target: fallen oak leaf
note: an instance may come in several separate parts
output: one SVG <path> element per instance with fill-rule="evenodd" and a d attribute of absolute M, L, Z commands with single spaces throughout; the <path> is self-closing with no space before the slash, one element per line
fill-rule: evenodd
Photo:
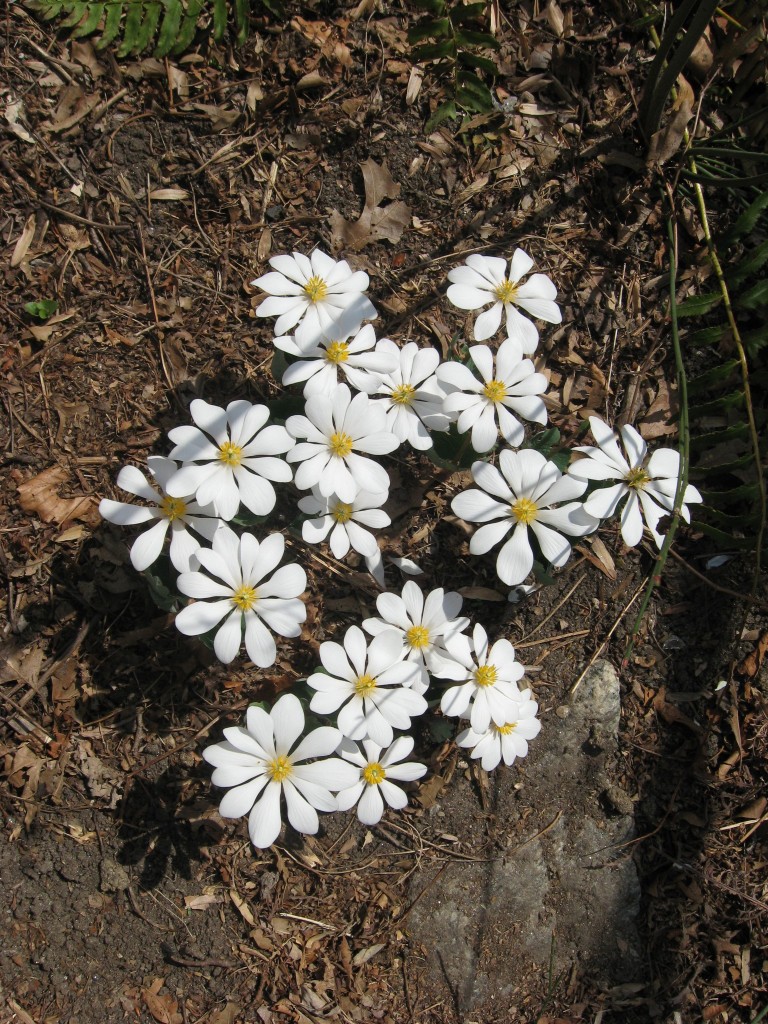
<path fill-rule="evenodd" d="M 411 208 L 397 199 L 400 193 L 400 185 L 393 179 L 385 162 L 380 165 L 370 158 L 360 164 L 365 187 L 365 203 L 361 216 L 356 222 L 348 221 L 335 209 L 331 212 L 330 221 L 332 243 L 335 248 L 347 248 L 357 251 L 373 241 L 385 239 L 396 244 L 411 221 Z M 391 200 L 384 206 L 380 205 L 384 200 Z"/>
<path fill-rule="evenodd" d="M 67 470 L 59 466 L 52 466 L 36 476 L 17 485 L 21 507 L 25 512 L 36 514 L 43 522 L 60 524 L 77 519 L 94 525 L 99 521 L 96 497 L 83 495 L 69 498 L 62 498 L 57 491 L 68 478 Z"/>

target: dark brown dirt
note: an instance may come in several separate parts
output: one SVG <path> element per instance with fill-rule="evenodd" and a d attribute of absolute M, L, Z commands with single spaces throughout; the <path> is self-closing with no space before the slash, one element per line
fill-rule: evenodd
<path fill-rule="evenodd" d="M 465 324 L 440 296 L 447 272 L 469 250 L 505 253 L 522 244 L 557 282 L 564 313 L 563 327 L 543 333 L 540 353 L 551 375 L 550 416 L 569 444 L 588 411 L 636 424 L 652 439 L 674 438 L 674 377 L 664 302 L 666 236 L 657 193 L 650 189 L 631 98 L 641 88 L 646 39 L 625 26 L 614 5 L 572 4 L 575 36 L 558 40 L 544 18 L 521 27 L 517 8 L 502 21 L 503 89 L 540 110 L 501 116 L 463 136 L 422 131 L 436 88 L 427 81 L 414 107 L 403 101 L 410 68 L 400 6 L 352 21 L 348 10 L 292 5 L 285 32 L 263 18 L 243 51 L 221 50 L 181 62 L 121 61 L 55 35 L 15 5 L 6 11 L 2 44 L 6 121 L 0 151 L 4 251 L 0 362 L 4 425 L 0 506 L 0 564 L 5 575 L 0 660 L 2 786 L 0 1020 L 53 1024 L 131 1021 L 170 1024 L 339 1020 L 448 1024 L 461 1018 L 456 996 L 427 969 L 433 950 L 408 936 L 414 879 L 493 855 L 549 826 L 560 804 L 525 804 L 525 782 L 536 770 L 536 755 L 492 784 L 456 753 L 437 727 L 423 726 L 417 747 L 432 769 L 407 812 L 369 831 L 347 815 L 328 817 L 318 838 L 287 834 L 272 851 L 253 853 L 243 822 L 222 821 L 200 751 L 253 700 L 272 699 L 315 667 L 317 644 L 373 611 L 376 591 L 368 576 L 294 542 L 309 572 L 309 617 L 302 644 L 281 643 L 276 666 L 262 674 L 243 660 L 223 669 L 155 607 L 127 559 L 126 536 L 100 522 L 97 507 L 123 464 L 167 451 L 165 432 L 185 419 L 190 400 L 273 399 L 269 325 L 256 317 L 252 280 L 275 252 L 331 248 L 330 213 L 356 220 L 363 207 L 361 161 L 386 161 L 414 218 L 398 243 L 374 242 L 345 257 L 370 273 L 382 331 L 444 347 Z M 634 854 L 642 889 L 642 980 L 631 991 L 576 962 L 567 974 L 533 973 L 503 1008 L 490 1001 L 472 1012 L 476 1021 L 752 1021 L 765 1003 L 765 672 L 733 669 L 758 644 L 765 621 L 672 559 L 623 663 L 653 551 L 624 551 L 614 523 L 601 531 L 615 573 L 586 545 L 553 582 L 521 606 L 508 604 L 489 560 L 469 558 L 467 533 L 447 513 L 458 483 L 424 459 L 399 455 L 388 464 L 394 482 L 387 552 L 416 559 L 429 585 L 467 589 L 466 613 L 512 639 L 528 666 L 546 728 L 577 677 L 599 655 L 621 668 L 622 716 L 618 754 L 607 767 L 635 810 Z M 522 786 L 515 826 L 495 815 L 491 786 Z M 700 570 L 710 549 L 697 531 L 681 531 L 678 552 Z M 734 560 L 712 579 L 737 594 L 747 590 L 750 566 Z M 23 310 L 25 302 L 55 298 L 61 318 L 42 325 Z M 305 89 L 301 77 L 316 70 L 325 81 Z M 696 261 L 697 241 L 687 240 L 686 267 Z M 554 62 L 541 80 L 537 54 Z"/>

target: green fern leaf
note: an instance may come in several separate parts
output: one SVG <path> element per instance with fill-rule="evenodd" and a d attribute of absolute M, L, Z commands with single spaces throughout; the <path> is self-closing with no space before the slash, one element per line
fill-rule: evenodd
<path fill-rule="evenodd" d="M 236 40 L 239 45 L 243 45 L 247 39 L 250 27 L 250 0 L 234 0 L 235 6 L 235 14 Z"/>
<path fill-rule="evenodd" d="M 722 302 L 722 296 L 720 292 L 706 293 L 708 294 L 697 295 L 689 298 L 677 305 L 677 317 L 680 318 L 691 316 L 699 316 L 710 311 Z"/>
<path fill-rule="evenodd" d="M 144 0 L 127 0 L 127 12 L 123 28 L 123 41 L 117 52 L 119 57 L 124 58 L 135 51 L 144 13 Z"/>
<path fill-rule="evenodd" d="M 732 300 L 735 308 L 748 310 L 755 310 L 765 306 L 768 302 L 768 279 L 758 282 L 746 291 L 742 293 L 736 298 Z"/>
<path fill-rule="evenodd" d="M 154 52 L 156 57 L 164 57 L 170 52 L 177 40 L 180 28 L 183 12 L 180 0 L 163 0 L 165 7 L 165 11 L 156 46 Z"/>
<path fill-rule="evenodd" d="M 214 39 L 218 42 L 222 41 L 226 32 L 227 20 L 227 0 L 213 0 L 213 33 Z"/>
<path fill-rule="evenodd" d="M 106 15 L 104 29 L 102 34 L 96 45 L 96 49 L 101 50 L 105 48 L 113 42 L 117 37 L 120 30 L 124 7 L 123 0 L 111 0 L 106 5 Z"/>
<path fill-rule="evenodd" d="M 752 235 L 763 213 L 768 207 L 768 191 L 757 197 L 737 220 L 732 227 L 721 239 L 721 244 L 727 246 L 731 245 L 740 239 Z"/>
<path fill-rule="evenodd" d="M 205 0 L 188 0 L 185 15 L 179 30 L 177 38 L 171 52 L 175 54 L 183 53 L 189 46 L 194 38 L 197 28 L 199 17 L 203 9 Z"/>
<path fill-rule="evenodd" d="M 764 265 L 768 260 L 768 239 L 744 258 L 735 269 L 727 274 L 727 282 L 730 288 L 738 288 L 762 269 Z"/>
<path fill-rule="evenodd" d="M 148 48 L 151 44 L 155 36 L 162 9 L 162 4 L 157 0 L 147 0 L 144 10 L 144 16 L 138 34 L 134 52 L 140 53 Z M 176 6 L 180 7 L 178 0 L 173 0 Z"/>
<path fill-rule="evenodd" d="M 718 385 L 724 385 L 740 367 L 739 359 L 732 359 L 724 362 L 688 381 L 688 390 L 691 395 L 699 394 Z"/>
<path fill-rule="evenodd" d="M 87 15 L 82 23 L 76 29 L 72 34 L 72 38 L 76 39 L 87 36 L 95 32 L 102 20 L 105 10 L 105 4 L 96 2 L 88 5 L 88 10 Z"/>
<path fill-rule="evenodd" d="M 71 28 L 78 25 L 85 15 L 88 7 L 86 0 L 73 0 L 75 1 L 67 5 L 70 10 L 69 14 L 62 23 L 62 28 Z"/>

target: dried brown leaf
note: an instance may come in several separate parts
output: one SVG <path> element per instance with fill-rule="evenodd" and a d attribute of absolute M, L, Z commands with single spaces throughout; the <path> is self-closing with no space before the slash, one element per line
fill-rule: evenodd
<path fill-rule="evenodd" d="M 347 221 L 337 210 L 333 210 L 330 217 L 331 234 L 334 247 L 351 249 L 357 251 L 373 241 L 384 239 L 396 244 L 411 221 L 411 208 L 396 199 L 400 192 L 400 185 L 393 179 L 385 162 L 380 165 L 371 159 L 361 163 L 365 192 L 365 206 L 357 222 Z M 386 200 L 391 200 L 385 207 L 380 204 Z"/>
<path fill-rule="evenodd" d="M 693 90 L 684 77 L 680 76 L 678 80 L 678 96 L 673 109 L 673 115 L 667 125 L 652 135 L 646 159 L 647 166 L 662 165 L 668 161 L 678 150 L 681 146 L 687 125 L 693 115 L 693 109 L 695 100 Z"/>
<path fill-rule="evenodd" d="M 18 486 L 19 497 L 21 506 L 25 512 L 36 514 L 43 522 L 60 524 L 76 519 L 95 525 L 99 521 L 95 496 L 82 496 L 63 498 L 58 493 L 59 489 L 68 479 L 68 472 L 60 466 L 53 466 Z"/>

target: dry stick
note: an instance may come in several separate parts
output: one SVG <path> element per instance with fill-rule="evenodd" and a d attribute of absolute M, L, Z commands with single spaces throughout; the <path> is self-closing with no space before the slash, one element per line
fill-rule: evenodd
<path fill-rule="evenodd" d="M 95 221 L 70 211 L 63 207 L 57 206 L 41 199 L 35 197 L 34 202 L 43 208 L 74 222 L 100 230 L 105 231 L 126 231 L 131 230 L 132 225 L 124 224 L 112 224 Z"/>
<path fill-rule="evenodd" d="M 526 641 L 543 627 L 557 612 L 562 606 L 566 602 L 585 579 L 586 573 L 582 575 L 550 613 L 538 624 L 523 637 L 517 646 L 529 646 L 522 642 Z"/>
<path fill-rule="evenodd" d="M 595 662 L 602 654 L 613 634 L 631 607 L 637 599 L 648 581 L 644 579 L 636 589 L 633 595 L 614 622 L 604 640 L 589 662 L 570 689 L 568 694 L 573 695 L 583 679 Z"/>

